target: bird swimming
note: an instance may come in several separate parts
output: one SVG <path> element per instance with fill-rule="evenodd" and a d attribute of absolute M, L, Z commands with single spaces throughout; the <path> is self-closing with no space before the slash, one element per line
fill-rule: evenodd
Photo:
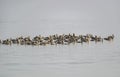
<path fill-rule="evenodd" d="M 0 40 L 0 44 L 9 45 L 13 44 L 26 45 L 36 45 L 34 46 L 39 45 L 44 45 L 42 46 L 47 45 L 55 45 L 59 44 L 64 45 L 68 45 L 74 43 L 72 44 L 77 43 L 82 43 L 80 44 L 85 43 L 94 42 L 98 43 L 96 42 L 103 42 L 103 40 L 110 41 L 114 39 L 114 34 L 108 36 L 103 38 L 100 36 L 90 34 L 82 35 L 76 35 L 75 33 L 71 34 L 70 33 L 68 34 L 64 34 L 60 35 L 56 34 L 47 36 L 43 36 L 39 35 L 32 38 L 29 36 L 25 37 L 21 36 L 16 38 L 12 38 L 8 39 L 10 38 L 4 40 Z"/>

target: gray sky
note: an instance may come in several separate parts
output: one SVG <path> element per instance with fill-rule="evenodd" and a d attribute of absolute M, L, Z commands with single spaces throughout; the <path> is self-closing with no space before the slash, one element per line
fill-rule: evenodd
<path fill-rule="evenodd" d="M 7 35 L 5 36 L 7 36 L 10 34 L 19 35 L 23 34 L 27 35 L 42 34 L 46 34 L 65 33 L 73 32 L 78 33 L 96 33 L 100 34 L 105 33 L 117 33 L 119 31 L 120 27 L 120 1 L 118 0 L 0 0 L 0 28 L 1 36 Z"/>

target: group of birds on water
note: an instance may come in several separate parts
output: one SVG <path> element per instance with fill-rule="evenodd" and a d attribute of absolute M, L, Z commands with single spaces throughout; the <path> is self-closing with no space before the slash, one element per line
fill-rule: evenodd
<path fill-rule="evenodd" d="M 68 45 L 72 43 L 74 44 L 75 43 L 81 43 L 81 44 L 85 43 L 89 43 L 90 41 L 99 42 L 103 42 L 104 40 L 107 41 L 112 41 L 114 38 L 114 34 L 111 35 L 104 38 L 103 38 L 100 36 L 90 34 L 82 35 L 78 35 L 78 36 L 74 33 L 72 34 L 66 34 L 58 35 L 58 34 L 47 36 L 46 37 L 39 35 L 40 36 L 36 36 L 31 39 L 30 36 L 26 37 L 21 36 L 14 39 L 11 38 L 3 40 L 0 40 L 0 44 L 9 45 L 13 44 L 26 45 L 36 45 L 34 46 L 41 45 L 55 45 L 59 44 L 64 45 Z"/>

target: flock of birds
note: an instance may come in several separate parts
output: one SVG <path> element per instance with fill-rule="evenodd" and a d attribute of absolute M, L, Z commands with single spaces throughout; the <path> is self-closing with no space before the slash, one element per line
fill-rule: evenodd
<path fill-rule="evenodd" d="M 94 36 L 91 34 L 82 35 L 78 35 L 78 36 L 73 33 L 74 34 L 70 34 L 66 35 L 67 34 L 60 35 L 56 35 L 58 34 L 54 35 L 47 36 L 45 37 L 40 35 L 38 36 L 33 37 L 32 40 L 29 36 L 27 37 L 21 37 L 23 36 L 19 37 L 18 37 L 14 39 L 11 38 L 3 40 L 0 40 L 0 44 L 10 45 L 13 44 L 28 45 L 49 45 L 47 44 L 52 45 L 58 45 L 56 44 L 68 45 L 72 43 L 82 43 L 80 44 L 85 43 L 89 43 L 90 41 L 99 42 L 103 42 L 104 40 L 107 41 L 112 41 L 114 39 L 114 35 L 113 34 L 104 38 L 103 38 L 100 36 L 94 35 Z"/>

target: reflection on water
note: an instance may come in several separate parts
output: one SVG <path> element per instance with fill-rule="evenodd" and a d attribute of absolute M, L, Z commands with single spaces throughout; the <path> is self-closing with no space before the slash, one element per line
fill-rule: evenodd
<path fill-rule="evenodd" d="M 120 77 L 120 35 L 119 31 L 120 27 L 120 8 L 119 10 L 120 4 L 120 0 L 0 0 L 0 39 L 5 39 L 10 37 L 15 38 L 19 36 L 29 36 L 33 37 L 40 34 L 40 35 L 45 36 L 56 34 L 64 34 L 74 33 L 78 35 L 80 34 L 84 35 L 90 33 L 88 34 L 98 35 L 103 37 L 108 35 L 115 34 L 115 38 L 114 42 L 106 42 L 94 44 L 96 43 L 92 42 L 89 44 L 62 45 L 52 46 L 51 45 L 45 46 L 36 46 L 14 45 L 8 46 L 4 45 L 0 45 L 0 77 Z"/>
<path fill-rule="evenodd" d="M 77 72 L 73 72 L 72 69 L 82 71 L 80 68 L 81 66 L 85 67 L 81 69 L 87 69 L 86 67 L 90 68 L 90 69 L 94 67 L 88 67 L 89 65 L 93 65 L 95 66 L 94 68 L 98 67 L 96 66 L 94 65 L 99 64 L 97 65 L 106 63 L 111 64 L 120 64 L 120 54 L 119 50 L 120 48 L 120 44 L 118 43 L 120 40 L 119 41 L 116 37 L 114 41 L 110 43 L 110 42 L 99 43 L 95 44 L 96 43 L 92 42 L 90 44 L 86 44 L 80 45 L 82 44 L 60 45 L 56 45 L 50 46 L 52 45 L 42 46 L 28 46 L 22 45 L 24 46 L 18 45 L 13 45 L 9 46 L 4 45 L 0 45 L 0 76 L 5 77 L 9 77 L 7 76 L 12 75 L 12 77 L 16 77 L 16 75 L 20 77 L 21 76 L 25 76 L 32 77 L 31 73 L 32 74 L 38 72 L 37 75 L 38 76 L 46 75 L 42 73 L 50 72 L 51 69 L 52 71 L 51 73 L 58 71 L 62 73 L 63 73 L 64 70 L 70 70 L 67 72 L 71 73 L 71 72 L 75 73 Z M 65 76 L 64 74 L 60 74 L 61 76 Z M 28 74 L 26 74 L 22 72 L 26 72 Z M 41 72 L 39 71 L 43 71 Z M 15 74 L 13 73 L 17 73 Z M 54 74 L 53 75 L 54 77 Z"/>

